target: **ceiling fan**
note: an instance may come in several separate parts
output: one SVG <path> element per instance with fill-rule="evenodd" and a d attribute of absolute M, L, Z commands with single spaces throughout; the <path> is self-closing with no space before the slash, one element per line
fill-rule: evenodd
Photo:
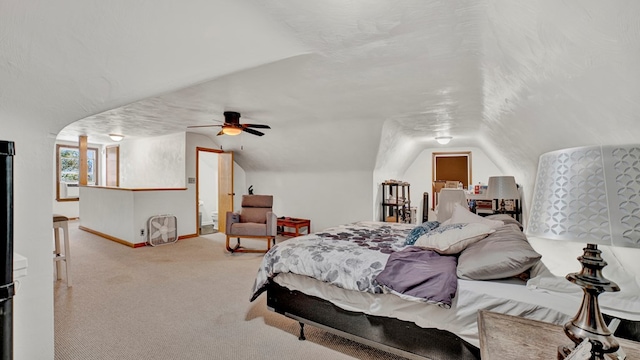
<path fill-rule="evenodd" d="M 188 126 L 188 128 L 211 127 L 219 126 L 222 127 L 221 131 L 216 135 L 229 135 L 233 136 L 241 134 L 243 131 L 251 134 L 263 137 L 264 133 L 251 128 L 270 129 L 270 126 L 266 125 L 258 124 L 242 124 L 238 121 L 241 116 L 240 112 L 226 111 L 225 110 L 224 114 L 225 120 L 223 124 L 204 125 L 194 126 Z"/>

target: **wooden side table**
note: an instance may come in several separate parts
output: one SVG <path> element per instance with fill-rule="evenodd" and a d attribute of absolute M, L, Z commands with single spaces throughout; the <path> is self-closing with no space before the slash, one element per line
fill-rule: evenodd
<path fill-rule="evenodd" d="M 557 359 L 557 346 L 572 344 L 564 332 L 562 326 L 535 320 L 492 312 L 481 309 L 478 313 L 478 322 L 481 356 L 482 360 L 517 359 L 522 360 Z M 628 359 L 640 359 L 640 343 L 624 339 L 617 338 Z"/>
<path fill-rule="evenodd" d="M 300 229 L 306 227 L 306 234 L 310 234 L 310 220 L 308 219 L 286 217 L 282 218 L 278 218 L 277 220 L 278 234 L 285 236 L 290 236 L 295 237 L 300 236 Z M 285 231 L 285 228 L 291 228 L 295 229 L 295 232 Z"/>

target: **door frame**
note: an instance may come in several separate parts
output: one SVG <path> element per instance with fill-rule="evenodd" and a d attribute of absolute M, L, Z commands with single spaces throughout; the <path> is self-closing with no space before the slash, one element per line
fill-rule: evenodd
<path fill-rule="evenodd" d="M 216 149 L 210 148 L 200 147 L 196 147 L 196 166 L 195 203 L 196 225 L 196 232 L 198 236 L 200 236 L 199 221 L 199 198 L 200 196 L 199 192 L 200 180 L 200 171 L 199 164 L 200 151 L 205 152 L 221 154 L 225 153 L 224 151 Z M 218 171 L 218 180 L 220 181 L 221 174 Z M 219 210 L 218 215 L 218 221 L 220 221 L 220 217 L 221 215 Z M 218 198 L 220 198 L 220 194 L 218 192 Z"/>
<path fill-rule="evenodd" d="M 437 201 L 437 196 L 435 186 L 435 181 L 440 179 L 437 179 L 437 157 L 467 157 L 467 186 L 472 184 L 472 151 L 455 151 L 453 152 L 433 152 L 432 155 L 432 205 L 434 209 Z"/>

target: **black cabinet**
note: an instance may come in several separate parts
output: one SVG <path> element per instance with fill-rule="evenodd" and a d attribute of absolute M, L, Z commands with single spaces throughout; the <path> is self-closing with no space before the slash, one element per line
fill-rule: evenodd
<path fill-rule="evenodd" d="M 382 183 L 382 221 L 393 222 L 412 223 L 412 212 L 410 204 L 410 184 L 405 182 L 391 181 L 386 181 Z"/>
<path fill-rule="evenodd" d="M 519 199 L 493 199 L 493 206 L 494 214 L 507 214 L 516 219 L 517 221 L 522 222 L 521 217 L 521 210 L 520 203 Z"/>
<path fill-rule="evenodd" d="M 13 157 L 15 154 L 15 146 L 13 142 L 9 141 L 0 141 L 0 186 L 3 190 L 0 194 L 0 219 L 0 249 L 2 253 L 0 256 L 0 268 L 2 268 L 2 276 L 0 286 L 0 335 L 1 339 L 0 350 L 0 359 L 13 359 L 13 297 L 15 293 L 15 288 L 13 280 L 13 215 L 14 203 L 13 184 L 14 180 L 13 175 Z"/>
<path fill-rule="evenodd" d="M 522 223 L 521 217 L 522 211 L 519 199 L 495 199 L 491 200 L 487 199 L 469 199 L 469 204 L 470 210 L 478 215 L 483 216 L 498 214 L 506 214 L 512 217 Z"/>

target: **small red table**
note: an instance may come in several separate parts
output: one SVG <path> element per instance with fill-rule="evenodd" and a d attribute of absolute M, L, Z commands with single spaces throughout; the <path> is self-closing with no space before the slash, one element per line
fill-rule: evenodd
<path fill-rule="evenodd" d="M 297 218 L 287 217 L 277 219 L 278 234 L 284 236 L 291 236 L 295 237 L 300 236 L 300 229 L 306 226 L 306 234 L 310 234 L 310 220 L 308 219 Z M 291 228 L 295 229 L 295 232 L 291 232 L 285 231 L 285 228 Z"/>

